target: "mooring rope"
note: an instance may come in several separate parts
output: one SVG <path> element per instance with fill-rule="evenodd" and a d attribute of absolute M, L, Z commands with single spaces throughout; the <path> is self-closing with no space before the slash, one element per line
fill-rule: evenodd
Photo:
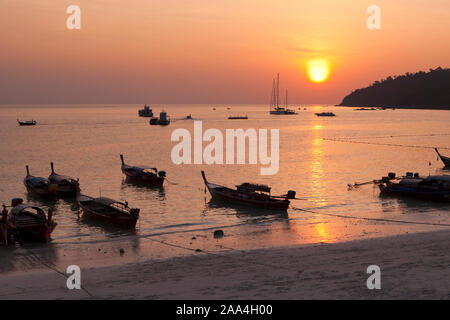
<path fill-rule="evenodd" d="M 395 135 L 375 136 L 363 136 L 343 137 L 338 137 L 334 139 L 373 139 L 390 138 L 409 137 L 414 137 L 441 136 L 446 136 L 450 135 L 450 133 L 432 133 L 430 134 L 413 134 Z M 335 138 L 331 138 L 329 139 L 333 139 Z"/>
<path fill-rule="evenodd" d="M 208 255 L 219 257 L 224 257 L 226 256 L 222 253 L 213 252 L 208 250 L 200 249 L 195 249 L 171 243 L 169 243 L 163 240 L 161 241 L 156 239 L 146 238 L 148 240 L 159 243 L 165 245 L 178 248 L 183 249 L 190 251 L 204 253 Z M 235 260 L 241 262 L 243 261 L 251 264 L 264 266 L 267 267 L 279 269 L 287 269 L 287 267 L 282 266 L 263 263 L 258 262 L 240 258 L 239 257 L 235 257 L 228 255 L 227 257 Z M 236 249 L 229 247 L 225 247 L 225 248 L 230 250 L 231 251 L 236 251 Z M 243 251 L 245 250 L 241 250 L 239 251 Z"/>
<path fill-rule="evenodd" d="M 437 226 L 441 226 L 450 227 L 450 224 L 435 223 L 429 222 L 412 221 L 400 220 L 393 219 L 377 218 L 362 217 L 346 215 L 338 214 L 327 213 L 319 212 L 307 209 L 303 209 L 294 207 L 292 209 L 294 210 L 307 212 L 322 215 L 332 216 L 336 217 L 354 219 L 373 221 L 386 222 L 400 223 L 407 224 L 428 225 Z"/>
<path fill-rule="evenodd" d="M 382 143 L 373 142 L 361 141 L 356 141 L 348 140 L 337 138 L 323 138 L 323 140 L 330 141 L 338 142 L 351 143 L 359 144 L 378 145 L 385 146 L 398 147 L 417 148 L 432 149 L 436 148 L 441 149 L 446 149 L 450 150 L 450 147 L 442 147 L 428 146 L 408 145 L 402 144 Z"/>
<path fill-rule="evenodd" d="M 38 261 L 44 266 L 53 271 L 63 276 L 64 278 L 68 279 L 68 276 L 63 272 L 57 269 L 57 267 L 48 263 L 47 263 L 36 254 L 30 249 L 24 246 L 23 248 L 30 254 Z M 92 298 L 95 297 L 82 285 L 80 285 L 81 289 Z"/>

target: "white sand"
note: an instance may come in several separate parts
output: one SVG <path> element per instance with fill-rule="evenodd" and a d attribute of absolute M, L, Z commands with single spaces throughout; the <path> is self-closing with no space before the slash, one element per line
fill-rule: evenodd
<path fill-rule="evenodd" d="M 190 256 L 125 264 L 119 266 L 88 268 L 82 269 L 82 285 L 97 299 L 294 299 L 416 299 L 421 298 L 450 299 L 450 230 L 444 231 L 414 234 L 334 244 L 326 244 L 304 247 L 287 247 L 215 254 L 197 253 Z M 19 273 L 0 274 L 0 299 L 31 299 L 35 298 L 54 299 L 92 299 L 84 290 L 67 290 L 64 276 L 48 270 Z M 377 264 L 381 269 L 381 290 L 367 290 L 366 281 L 369 276 L 366 272 L 367 266 Z"/>

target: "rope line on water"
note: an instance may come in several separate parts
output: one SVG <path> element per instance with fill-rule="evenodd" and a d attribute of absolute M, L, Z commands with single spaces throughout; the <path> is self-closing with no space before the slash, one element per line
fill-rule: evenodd
<path fill-rule="evenodd" d="M 360 217 L 347 215 L 337 214 L 319 212 L 311 210 L 292 207 L 293 210 L 302 211 L 316 214 L 323 215 L 338 217 L 342 218 L 355 219 L 372 221 L 387 222 L 399 223 L 408 224 L 426 225 L 439 226 L 450 227 L 450 224 L 435 223 L 429 222 L 412 221 L 400 220 L 393 219 L 377 218 Z"/>
<path fill-rule="evenodd" d="M 178 248 L 183 249 L 190 251 L 204 253 L 208 255 L 216 256 L 217 257 L 224 257 L 224 253 L 218 253 L 206 250 L 200 249 L 195 249 L 171 243 L 169 243 L 163 240 L 152 239 L 150 238 L 145 238 L 148 240 L 159 243 L 165 245 Z M 251 264 L 264 266 L 267 267 L 280 269 L 287 269 L 287 268 L 283 266 L 267 264 L 240 258 L 231 256 L 227 257 L 241 262 L 243 261 Z M 235 251 L 236 249 L 229 247 L 223 247 L 230 250 L 231 251 Z M 239 251 L 243 251 L 245 250 L 241 250 Z"/>
<path fill-rule="evenodd" d="M 328 138 L 331 139 L 374 139 L 389 138 L 408 137 L 416 137 L 439 136 L 449 136 L 450 134 L 450 133 L 439 133 L 435 134 L 431 133 L 433 134 L 413 134 L 395 135 L 375 136 L 362 136 L 350 137 L 346 137 Z"/>
<path fill-rule="evenodd" d="M 27 248 L 24 246 L 23 248 L 30 254 L 38 261 L 44 266 L 53 271 L 61 275 L 65 278 L 68 279 L 68 277 L 64 272 L 60 271 L 55 267 L 57 266 L 52 265 L 49 263 L 47 263 L 31 250 L 32 249 Z M 81 289 L 92 298 L 95 297 L 82 285 L 80 285 Z"/>
<path fill-rule="evenodd" d="M 363 141 L 355 141 L 342 139 L 334 138 L 323 138 L 323 140 L 330 141 L 338 142 L 351 143 L 359 144 L 378 145 L 385 146 L 398 147 L 417 148 L 432 149 L 436 148 L 441 149 L 445 149 L 450 150 L 450 147 L 421 146 L 413 145 L 396 144 L 384 143 L 371 142 Z"/>

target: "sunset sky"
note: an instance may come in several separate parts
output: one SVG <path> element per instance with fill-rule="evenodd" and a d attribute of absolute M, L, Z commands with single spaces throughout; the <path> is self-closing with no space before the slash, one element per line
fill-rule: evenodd
<path fill-rule="evenodd" d="M 280 87 L 289 89 L 290 101 L 294 103 L 338 103 L 355 88 L 366 86 L 379 79 L 392 75 L 450 66 L 450 1 L 446 0 L 322 0 L 318 1 L 290 0 L 88 0 L 81 1 L 46 0 L 0 0 L 0 103 L 269 103 L 273 77 L 280 72 Z M 308 62 L 319 59 L 329 66 L 328 80 L 315 84 L 308 76 Z M 81 30 L 67 30 L 66 25 L 66 9 L 71 3 L 81 6 Z M 366 26 L 367 6 L 377 4 L 381 9 L 381 30 L 369 30 Z"/>

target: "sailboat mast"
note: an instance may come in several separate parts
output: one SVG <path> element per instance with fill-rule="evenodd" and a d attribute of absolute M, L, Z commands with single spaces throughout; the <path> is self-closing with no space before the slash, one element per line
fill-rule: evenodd
<path fill-rule="evenodd" d="M 279 107 L 279 73 L 277 73 L 277 81 L 276 96 L 276 106 Z"/>
<path fill-rule="evenodd" d="M 273 85 L 271 95 L 271 107 L 274 107 L 276 103 L 275 82 L 275 77 L 273 80 Z"/>

